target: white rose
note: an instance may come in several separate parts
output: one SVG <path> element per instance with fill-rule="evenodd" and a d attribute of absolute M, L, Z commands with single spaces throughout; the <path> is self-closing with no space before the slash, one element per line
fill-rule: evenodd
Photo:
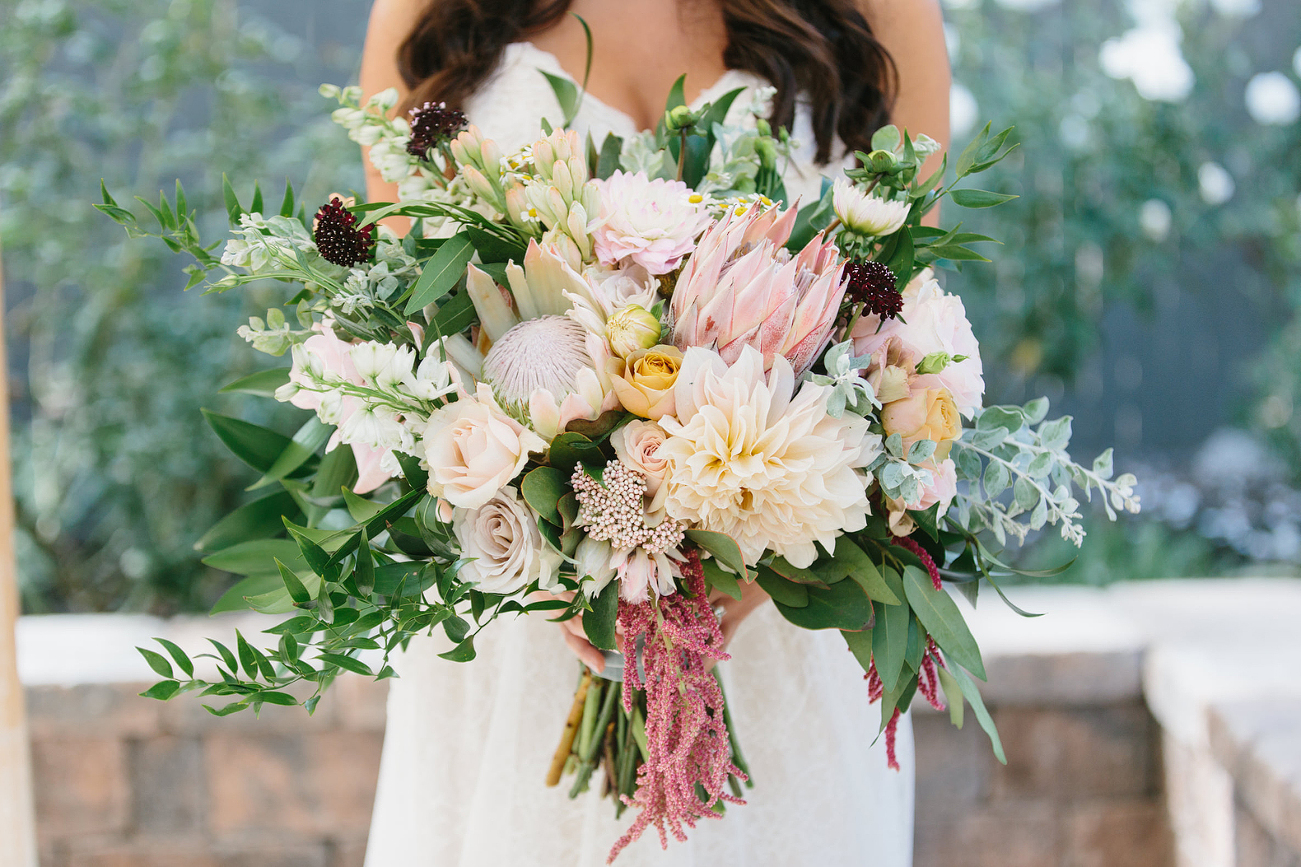
<path fill-rule="evenodd" d="M 651 499 L 646 511 L 651 514 L 658 514 L 662 512 L 668 491 L 664 482 L 667 477 L 668 465 L 665 459 L 656 455 L 668 434 L 660 425 L 652 421 L 633 420 L 612 433 L 610 441 L 620 462 L 645 476 L 647 484 L 646 495 Z"/>
<path fill-rule="evenodd" d="M 430 467 L 428 489 L 430 494 L 444 499 L 456 507 L 471 509 L 482 507 L 517 476 L 527 462 L 530 453 L 546 451 L 546 443 L 536 434 L 505 414 L 498 406 L 489 386 L 479 382 L 475 396 L 465 395 L 455 402 L 432 413 L 423 437 L 426 460 Z"/>
<path fill-rule="evenodd" d="M 486 593 L 507 594 L 520 590 L 536 579 L 544 589 L 553 585 L 562 556 L 543 541 L 537 525 L 537 518 L 519 497 L 514 487 L 505 487 L 478 509 L 454 509 L 453 531 L 461 547 L 462 556 L 469 561 L 460 570 L 460 577 L 476 583 L 476 589 Z"/>

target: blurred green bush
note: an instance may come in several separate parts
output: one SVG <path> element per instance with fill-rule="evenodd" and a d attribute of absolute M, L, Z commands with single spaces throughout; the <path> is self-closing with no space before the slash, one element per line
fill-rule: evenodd
<path fill-rule="evenodd" d="M 198 564 L 191 543 L 239 500 L 251 472 L 232 458 L 204 425 L 198 407 L 217 405 L 227 412 L 275 412 L 266 403 L 217 397 L 215 389 L 259 361 L 233 333 L 260 305 L 257 291 L 199 298 L 182 294 L 184 262 L 153 241 L 130 241 L 120 228 L 92 209 L 102 177 L 116 193 L 158 191 L 181 177 L 213 241 L 225 235 L 220 171 L 273 188 L 289 176 L 312 202 L 336 188 L 361 186 L 357 149 L 334 129 L 315 87 L 323 77 L 342 81 L 354 76 L 360 42 L 326 55 L 223 0 L 21 0 L 0 0 L 0 236 L 3 240 L 13 407 L 13 445 L 23 599 L 26 610 L 171 610 L 205 608 L 229 581 Z"/>

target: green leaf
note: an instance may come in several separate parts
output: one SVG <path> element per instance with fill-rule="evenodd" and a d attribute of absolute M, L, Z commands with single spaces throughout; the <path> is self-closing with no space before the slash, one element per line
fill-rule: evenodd
<path fill-rule="evenodd" d="M 739 546 L 732 537 L 722 533 L 697 529 L 688 529 L 685 534 L 689 539 L 719 560 L 721 564 L 742 578 L 747 578 L 747 569 Z"/>
<path fill-rule="evenodd" d="M 873 635 L 874 629 L 855 632 L 842 631 L 842 636 L 853 654 L 866 674 L 872 661 Z"/>
<path fill-rule="evenodd" d="M 956 665 L 950 665 L 948 669 L 949 673 L 957 683 L 962 694 L 971 705 L 979 723 L 990 739 L 995 755 L 1002 764 L 1007 765 L 1006 756 L 994 722 L 984 704 L 979 690 L 968 674 Z"/>
<path fill-rule="evenodd" d="M 302 604 L 309 602 L 312 597 L 308 590 L 294 572 L 277 560 L 276 564 L 279 570 L 283 584 L 290 597 L 295 603 Z"/>
<path fill-rule="evenodd" d="M 482 262 L 491 263 L 504 263 L 510 261 L 522 262 L 527 250 L 527 242 L 519 236 L 513 236 L 509 240 L 500 234 L 489 232 L 475 226 L 467 226 L 461 231 L 470 238 Z M 504 276 L 504 270 L 497 273 L 490 273 L 499 284 L 505 287 L 508 283 Z M 496 280 L 499 275 L 503 278 Z"/>
<path fill-rule="evenodd" d="M 322 459 L 316 470 L 311 490 L 312 497 L 319 500 L 327 500 L 336 496 L 345 487 L 350 488 L 357 478 L 357 469 L 353 449 L 340 447 L 328 452 Z"/>
<path fill-rule="evenodd" d="M 527 504 L 544 519 L 555 525 L 560 526 L 562 522 L 558 506 L 559 502 L 569 491 L 567 476 L 561 471 L 553 467 L 538 467 L 527 474 L 519 487 Z"/>
<path fill-rule="evenodd" d="M 318 660 L 323 663 L 335 666 L 342 669 L 367 676 L 372 676 L 372 672 L 366 664 L 355 658 L 343 654 L 324 652 L 319 653 Z"/>
<path fill-rule="evenodd" d="M 775 602 L 779 602 L 787 608 L 807 607 L 809 600 L 807 589 L 802 585 L 791 582 L 782 577 L 767 567 L 761 566 L 757 569 L 757 582 L 760 586 Z"/>
<path fill-rule="evenodd" d="M 937 503 L 925 510 L 910 510 L 909 514 L 917 525 L 932 539 L 937 542 L 939 541 L 938 516 L 939 503 Z"/>
<path fill-rule="evenodd" d="M 929 575 L 917 566 L 909 565 L 904 568 L 904 589 L 909 602 L 920 621 L 942 650 L 959 664 L 973 672 L 983 680 L 986 676 L 978 646 L 956 604 L 946 591 L 935 589 Z"/>
<path fill-rule="evenodd" d="M 269 704 L 284 706 L 295 706 L 299 703 L 295 697 L 287 693 L 276 691 L 264 691 L 256 694 L 256 700 Z"/>
<path fill-rule="evenodd" d="M 476 656 L 473 637 L 464 640 L 451 650 L 437 655 L 442 658 L 455 662 L 468 662 L 473 660 Z"/>
<path fill-rule="evenodd" d="M 908 631 L 911 614 L 905 605 L 889 606 L 879 603 L 875 604 L 876 621 L 872 631 L 873 652 L 878 673 L 887 692 L 897 687 L 906 652 Z"/>
<path fill-rule="evenodd" d="M 622 139 L 609 132 L 602 144 L 596 167 L 596 177 L 601 180 L 608 179 L 620 166 L 620 159 L 622 144 Z"/>
<path fill-rule="evenodd" d="M 156 637 L 153 639 L 166 649 L 177 665 L 189 677 L 193 676 L 194 668 L 193 664 L 186 653 L 176 644 L 166 639 Z"/>
<path fill-rule="evenodd" d="M 279 213 L 280 217 L 293 217 L 295 206 L 295 198 L 290 179 L 286 179 L 285 191 Z M 178 198 L 179 196 L 179 181 L 178 183 Z"/>
<path fill-rule="evenodd" d="M 1019 197 L 1018 196 L 975 189 L 961 189 L 953 191 L 950 195 L 955 204 L 965 208 L 974 209 L 993 207 Z"/>
<path fill-rule="evenodd" d="M 958 178 L 963 177 L 970 173 L 972 166 L 977 162 L 977 155 L 983 146 L 988 140 L 992 125 L 987 123 L 980 133 L 968 144 L 959 157 L 955 165 L 955 171 Z"/>
<path fill-rule="evenodd" d="M 279 387 L 288 383 L 289 379 L 290 368 L 271 368 L 246 376 L 231 383 L 220 389 L 218 393 L 224 394 L 235 393 L 250 394 L 262 397 L 272 398 Z"/>
<path fill-rule="evenodd" d="M 616 635 L 616 626 L 619 604 L 619 588 L 620 582 L 611 580 L 599 595 L 591 600 L 591 610 L 583 615 L 583 627 L 588 639 L 592 645 L 602 650 L 615 650 L 617 646 Z"/>
<path fill-rule="evenodd" d="M 427 494 L 422 486 L 409 492 L 384 508 L 364 524 L 365 533 L 368 538 L 372 538 L 388 528 L 391 522 L 402 516 Z M 335 566 L 355 550 L 360 539 L 360 534 L 353 534 L 331 555 L 329 566 Z"/>
<path fill-rule="evenodd" d="M 251 576 L 277 575 L 278 571 L 274 560 L 278 558 L 296 570 L 305 566 L 297 545 L 288 539 L 265 539 L 239 543 L 204 557 L 201 562 L 213 568 L 237 574 Z"/>
<path fill-rule="evenodd" d="M 424 265 L 421 275 L 412 290 L 405 312 L 408 316 L 447 294 L 462 278 L 475 251 L 469 235 L 463 232 L 449 238 Z M 443 334 L 455 333 L 443 330 Z"/>
<path fill-rule="evenodd" d="M 261 539 L 278 534 L 284 525 L 280 522 L 283 517 L 297 515 L 299 511 L 296 501 L 289 493 L 282 491 L 250 502 L 234 510 L 205 533 L 193 546 L 200 551 L 216 551 L 229 548 L 242 542 Z"/>
<path fill-rule="evenodd" d="M 580 92 L 577 84 L 566 77 L 558 76 L 540 69 L 538 71 L 544 76 L 551 88 L 561 109 L 564 113 L 564 118 L 561 123 L 560 127 L 569 127 L 572 123 L 577 114 L 580 102 Z"/>
<path fill-rule="evenodd" d="M 170 679 L 174 677 L 174 672 L 172 667 L 168 660 L 159 653 L 143 648 L 137 647 L 138 652 L 142 655 L 151 668 L 161 677 Z"/>
<path fill-rule="evenodd" d="M 433 333 L 439 336 L 447 336 L 458 333 L 472 325 L 477 319 L 477 313 L 468 293 L 462 292 L 453 296 L 441 305 L 431 321 L 430 326 Z"/>
<path fill-rule="evenodd" d="M 716 559 L 711 558 L 701 561 L 705 581 L 707 586 L 718 590 L 739 601 L 742 597 L 742 590 L 736 576 L 722 569 Z"/>
<path fill-rule="evenodd" d="M 203 415 L 216 434 L 235 456 L 259 472 L 266 473 L 290 444 L 290 438 L 269 429 L 235 418 L 202 409 Z"/>
<path fill-rule="evenodd" d="M 240 216 L 245 213 L 232 186 L 227 176 L 224 172 L 222 176 L 223 195 L 225 204 L 228 214 L 229 223 L 233 226 L 238 224 Z"/>
<path fill-rule="evenodd" d="M 834 629 L 850 631 L 862 631 L 872 627 L 874 616 L 872 602 L 857 583 L 852 581 L 842 581 L 826 589 L 811 587 L 803 588 L 809 597 L 807 605 L 800 607 L 785 606 L 774 597 L 778 611 L 790 622 L 805 629 Z"/>
<path fill-rule="evenodd" d="M 936 665 L 940 683 L 945 695 L 949 710 L 951 723 L 957 728 L 961 729 L 964 721 L 964 701 L 960 686 L 958 682 L 946 667 Z"/>
<path fill-rule="evenodd" d="M 375 567 L 368 538 L 363 527 L 358 544 L 353 578 L 359 593 L 363 599 L 369 598 L 374 591 L 375 583 Z"/>
<path fill-rule="evenodd" d="M 202 705 L 211 715 L 218 717 L 225 717 L 248 708 L 249 704 L 245 700 L 240 700 L 231 703 L 219 709 L 214 708 L 208 705 Z"/>
<path fill-rule="evenodd" d="M 902 292 L 912 277 L 915 255 L 914 244 L 908 227 L 906 226 L 896 233 L 899 240 L 894 252 L 886 263 L 887 267 L 897 276 L 896 288 Z"/>
<path fill-rule="evenodd" d="M 237 642 L 237 651 L 240 662 L 248 677 L 255 680 L 259 675 L 256 656 L 251 646 L 243 637 L 239 630 L 236 630 Z"/>
<path fill-rule="evenodd" d="M 156 683 L 148 689 L 143 692 L 139 693 L 139 696 L 165 701 L 173 697 L 180 689 L 180 683 L 174 680 L 166 680 Z"/>
<path fill-rule="evenodd" d="M 297 545 L 306 564 L 317 574 L 330 580 L 337 580 L 337 576 L 329 575 L 337 564 L 326 551 L 299 528 L 291 525 L 287 525 L 290 533 Z"/>

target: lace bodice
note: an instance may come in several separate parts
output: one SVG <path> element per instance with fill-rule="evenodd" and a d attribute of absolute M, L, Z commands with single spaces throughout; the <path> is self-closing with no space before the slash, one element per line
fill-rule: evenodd
<path fill-rule="evenodd" d="M 469 100 L 465 110 L 471 121 L 509 153 L 535 140 L 539 134 L 539 117 L 557 126 L 565 115 L 541 71 L 572 80 L 554 55 L 526 41 L 508 45 L 500 65 L 476 95 Z M 815 143 L 808 106 L 800 104 L 790 132 L 796 143 L 785 177 L 788 196 L 807 204 L 819 197 L 822 174 L 833 175 L 845 167 L 841 162 L 820 166 L 814 164 Z M 715 100 L 736 88 L 746 89 L 729 109 L 727 124 L 753 125 L 754 119 L 747 109 L 768 83 L 751 73 L 731 69 L 693 101 L 693 108 Z M 573 125 L 584 137 L 589 131 L 598 144 L 608 132 L 626 138 L 639 132 L 637 125 L 627 114 L 586 93 Z M 833 147 L 833 153 L 844 152 L 844 147 Z"/>

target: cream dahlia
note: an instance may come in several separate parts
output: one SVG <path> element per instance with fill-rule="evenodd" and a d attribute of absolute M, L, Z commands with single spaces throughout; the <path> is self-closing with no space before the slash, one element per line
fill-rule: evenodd
<path fill-rule="evenodd" d="M 808 566 L 818 557 L 815 541 L 831 552 L 840 533 L 864 528 L 870 508 L 866 492 L 868 479 L 863 469 L 879 454 L 880 438 L 868 432 L 867 421 L 849 412 L 838 420 L 826 414 L 828 388 L 807 383 L 798 389 L 790 362 L 778 355 L 765 375 L 763 354 L 747 345 L 730 366 L 715 353 L 695 347 L 687 350 L 675 388 L 676 418 L 666 416 L 659 421 L 668 435 L 657 455 L 668 464 L 666 508 L 670 516 L 687 525 L 727 534 L 736 540 L 747 563 L 755 563 L 768 548 L 798 566 Z"/>

